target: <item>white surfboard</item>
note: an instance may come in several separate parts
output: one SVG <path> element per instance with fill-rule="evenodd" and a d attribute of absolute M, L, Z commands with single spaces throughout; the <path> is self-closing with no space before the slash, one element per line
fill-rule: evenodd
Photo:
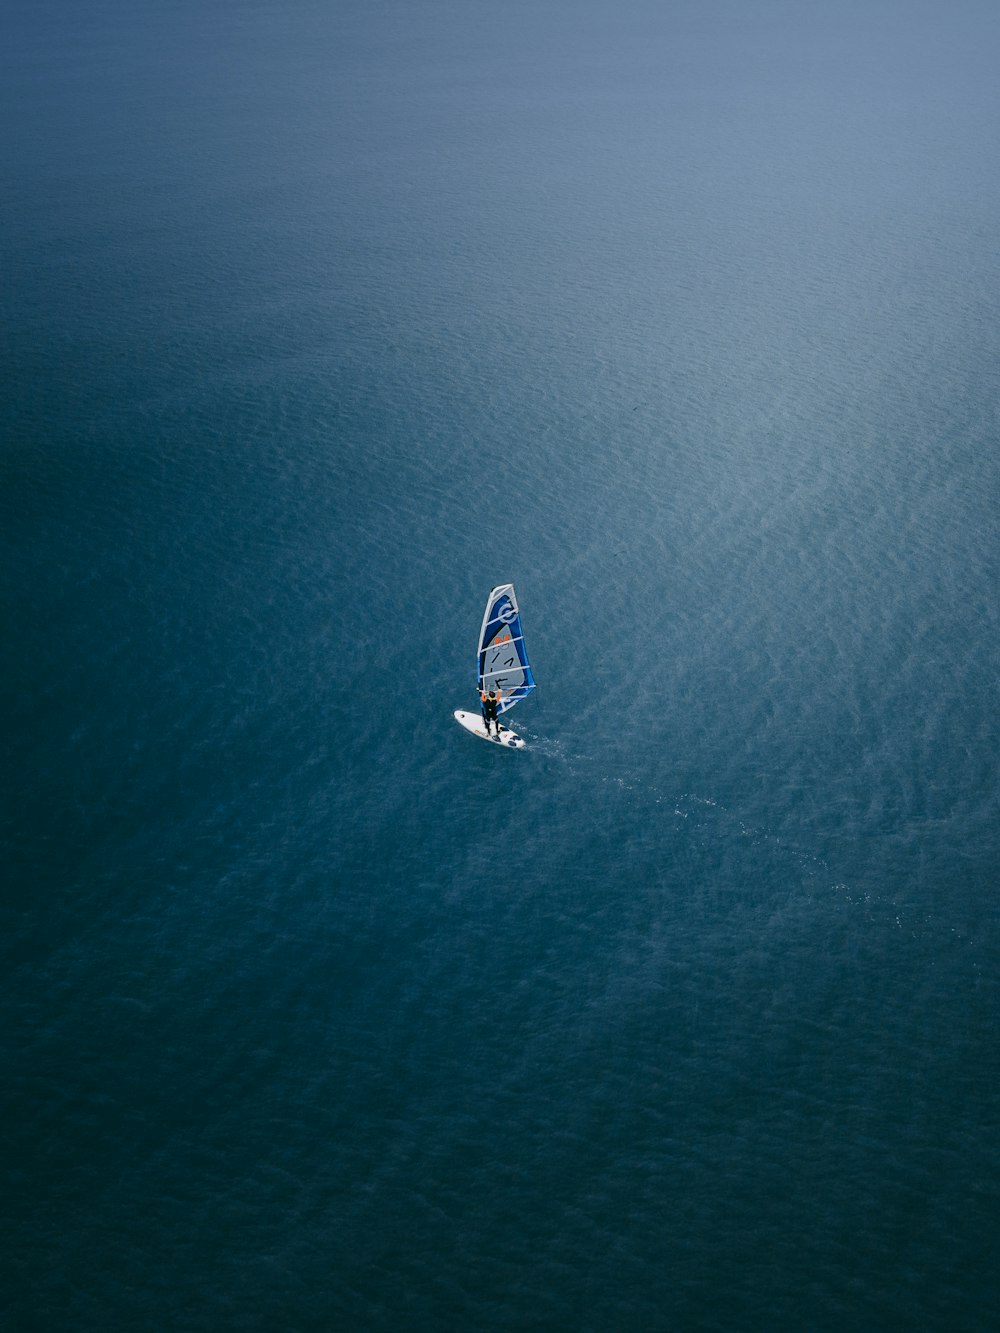
<path fill-rule="evenodd" d="M 454 714 L 457 721 L 470 733 L 493 744 L 501 745 L 512 748 L 526 748 L 525 742 L 508 728 L 500 726 L 500 733 L 498 738 L 493 727 L 487 735 L 484 721 L 481 714 L 457 709 Z"/>

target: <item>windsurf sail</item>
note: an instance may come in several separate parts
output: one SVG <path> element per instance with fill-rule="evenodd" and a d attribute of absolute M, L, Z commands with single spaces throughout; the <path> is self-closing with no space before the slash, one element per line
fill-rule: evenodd
<path fill-rule="evenodd" d="M 479 639 L 478 658 L 478 681 L 480 691 L 497 690 L 499 694 L 498 713 L 505 712 L 530 693 L 536 687 L 525 647 L 520 615 L 513 584 L 504 584 L 493 588 L 489 595 Z"/>

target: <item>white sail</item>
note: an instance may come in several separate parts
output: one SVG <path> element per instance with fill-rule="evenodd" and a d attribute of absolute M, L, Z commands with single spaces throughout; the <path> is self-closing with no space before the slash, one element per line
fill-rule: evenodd
<path fill-rule="evenodd" d="M 477 658 L 478 683 L 480 691 L 496 690 L 500 696 L 497 712 L 504 712 L 528 695 L 536 687 L 527 655 L 519 610 L 513 585 L 508 583 L 493 588 L 488 599 L 479 639 Z"/>

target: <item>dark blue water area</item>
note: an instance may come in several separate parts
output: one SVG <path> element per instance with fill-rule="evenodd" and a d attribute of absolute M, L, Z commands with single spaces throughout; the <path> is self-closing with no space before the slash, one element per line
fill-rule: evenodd
<path fill-rule="evenodd" d="M 1000 1300 L 998 673 L 1000 666 L 1000 176 L 997 171 L 999 14 L 992 5 L 607 4 L 106 3 L 9 5 L 2 21 L 4 360 L 0 506 L 4 621 L 1 1322 L 9 1329 L 989 1329 Z M 516 754 L 474 741 L 450 716 L 476 704 L 473 651 L 488 588 L 514 580 L 539 690 L 510 716 L 529 748 Z"/>

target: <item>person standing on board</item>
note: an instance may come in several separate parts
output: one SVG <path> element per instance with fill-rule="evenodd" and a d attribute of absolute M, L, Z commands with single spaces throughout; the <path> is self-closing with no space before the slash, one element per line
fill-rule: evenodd
<path fill-rule="evenodd" d="M 497 710 L 499 701 L 499 696 L 495 690 L 491 690 L 487 693 L 481 692 L 482 711 L 487 737 L 490 735 L 490 721 L 495 724 L 497 738 L 500 733 L 500 727 Z"/>

